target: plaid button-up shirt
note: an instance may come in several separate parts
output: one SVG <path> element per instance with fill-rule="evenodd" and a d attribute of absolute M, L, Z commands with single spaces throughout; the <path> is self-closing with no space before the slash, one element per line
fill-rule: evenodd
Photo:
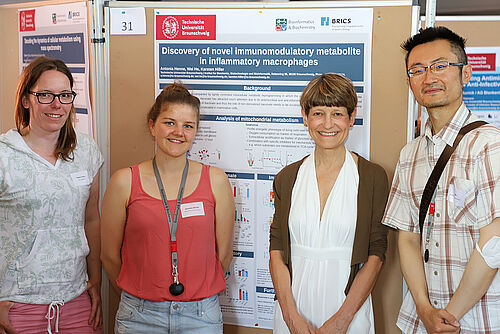
<path fill-rule="evenodd" d="M 464 137 L 446 165 L 435 192 L 435 207 L 434 222 L 431 230 L 429 248 L 430 256 L 428 262 L 424 264 L 430 302 L 435 308 L 445 308 L 457 289 L 471 254 L 479 238 L 479 229 L 487 225 L 500 215 L 500 130 L 489 124 L 471 131 Z M 432 135 L 430 121 L 426 125 L 424 134 L 406 145 L 401 152 L 396 169 L 385 215 L 383 221 L 385 225 L 409 232 L 419 233 L 419 207 L 425 185 L 440 155 L 448 143 L 451 147 L 461 127 L 478 119 L 462 104 L 450 122 L 443 127 L 439 133 Z M 493 333 L 500 333 L 500 270 L 495 277 L 486 294 L 460 320 L 462 334 Z M 424 325 L 418 318 L 415 305 L 409 290 L 404 297 L 397 323 L 398 327 L 405 333 L 426 333 Z M 428 215 L 424 224 L 424 241 L 428 226 Z M 422 255 L 425 248 L 425 240 L 421 247 Z"/>

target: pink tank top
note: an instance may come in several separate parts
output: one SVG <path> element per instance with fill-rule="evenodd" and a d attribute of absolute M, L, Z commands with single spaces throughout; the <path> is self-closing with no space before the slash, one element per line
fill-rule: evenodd
<path fill-rule="evenodd" d="M 160 301 L 174 300 L 181 301 L 188 301 L 199 300 L 213 295 L 225 289 L 225 281 L 220 262 L 216 256 L 215 233 L 215 202 L 210 185 L 209 166 L 203 164 L 200 181 L 194 192 L 188 196 L 183 198 L 176 235 L 177 243 L 179 280 L 185 287 L 184 293 L 179 296 L 170 295 L 169 287 L 173 282 L 170 245 L 171 239 L 167 217 L 162 200 L 149 196 L 142 188 L 138 166 L 131 166 L 132 174 L 132 183 L 123 242 L 121 251 L 122 265 L 117 283 L 120 288 L 133 295 L 147 300 Z M 175 210 L 176 200 L 169 200 L 168 204 L 173 215 Z"/>

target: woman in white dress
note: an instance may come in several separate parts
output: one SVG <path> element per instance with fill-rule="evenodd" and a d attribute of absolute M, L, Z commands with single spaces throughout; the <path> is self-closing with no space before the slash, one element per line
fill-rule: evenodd
<path fill-rule="evenodd" d="M 270 268 L 277 299 L 275 310 L 274 333 L 374 333 L 373 313 L 370 294 L 382 265 L 387 247 L 387 229 L 380 223 L 388 196 L 388 181 L 385 171 L 379 166 L 345 149 L 345 142 L 355 122 L 357 99 L 355 90 L 350 80 L 338 74 L 330 73 L 314 78 L 305 89 L 300 100 L 304 123 L 316 145 L 313 153 L 305 158 L 286 167 L 276 175 L 274 182 L 275 212 L 271 227 Z"/>

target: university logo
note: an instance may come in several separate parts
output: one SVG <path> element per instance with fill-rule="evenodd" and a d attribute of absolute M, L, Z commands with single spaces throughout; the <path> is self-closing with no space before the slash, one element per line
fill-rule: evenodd
<path fill-rule="evenodd" d="M 20 11 L 20 31 L 35 31 L 35 9 L 30 9 L 32 10 L 26 10 Z"/>
<path fill-rule="evenodd" d="M 166 18 L 165 18 L 162 24 L 162 29 L 163 35 L 167 38 L 172 39 L 176 37 L 180 29 L 180 26 L 178 20 L 174 17 L 170 16 Z"/>
<path fill-rule="evenodd" d="M 329 26 L 329 21 L 330 21 L 329 17 L 321 17 L 321 26 Z"/>
<path fill-rule="evenodd" d="M 26 25 L 26 16 L 25 12 L 21 12 L 20 19 L 21 17 L 21 23 L 20 21 L 21 27 L 21 31 L 23 31 L 25 29 Z"/>
<path fill-rule="evenodd" d="M 52 20 L 53 24 L 56 24 L 57 22 L 57 18 L 56 13 L 52 13 Z"/>
<path fill-rule="evenodd" d="M 287 19 L 285 18 L 278 18 L 280 19 L 276 19 L 276 23 L 275 28 L 276 31 L 286 31 L 287 29 Z"/>

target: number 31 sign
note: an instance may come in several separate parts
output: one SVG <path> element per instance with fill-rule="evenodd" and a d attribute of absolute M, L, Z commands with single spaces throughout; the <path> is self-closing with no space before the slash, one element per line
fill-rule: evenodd
<path fill-rule="evenodd" d="M 110 10 L 111 18 L 110 16 L 111 24 L 110 34 L 119 35 L 141 35 L 146 34 L 146 24 L 145 11 L 143 7 L 137 8 L 111 8 Z"/>

